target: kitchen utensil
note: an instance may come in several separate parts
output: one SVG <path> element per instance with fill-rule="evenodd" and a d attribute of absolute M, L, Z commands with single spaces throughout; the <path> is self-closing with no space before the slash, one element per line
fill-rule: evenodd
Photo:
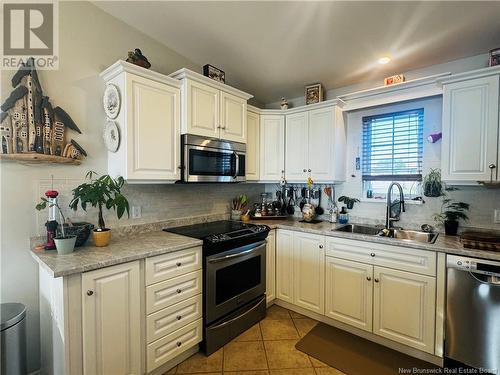
<path fill-rule="evenodd" d="M 322 215 L 324 214 L 324 210 L 321 206 L 321 189 L 318 189 L 318 206 L 316 208 L 316 214 L 318 215 Z"/>
<path fill-rule="evenodd" d="M 294 198 L 290 198 L 290 199 L 287 206 L 287 214 L 292 215 L 294 214 L 295 210 L 294 205 L 291 204 L 293 199 Z"/>

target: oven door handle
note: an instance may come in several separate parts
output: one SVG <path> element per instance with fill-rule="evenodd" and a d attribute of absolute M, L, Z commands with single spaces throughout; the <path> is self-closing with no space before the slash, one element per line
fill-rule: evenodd
<path fill-rule="evenodd" d="M 235 179 L 237 179 L 239 172 L 239 156 L 234 150 L 233 153 L 235 157 L 235 173 L 233 177 Z"/>
<path fill-rule="evenodd" d="M 216 263 L 220 262 L 225 261 L 243 256 L 256 251 L 267 245 L 265 243 L 256 247 L 240 252 L 233 254 L 228 255 L 221 257 L 210 259 L 207 261 L 210 263 Z"/>

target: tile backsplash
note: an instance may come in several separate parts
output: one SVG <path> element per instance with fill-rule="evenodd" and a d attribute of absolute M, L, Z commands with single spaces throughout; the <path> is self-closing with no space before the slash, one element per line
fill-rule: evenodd
<path fill-rule="evenodd" d="M 125 185 L 121 192 L 128 198 L 130 206 L 141 206 L 141 218 L 135 219 L 124 217 L 119 221 L 113 211 L 104 210 L 104 219 L 108 227 L 115 227 L 158 222 L 189 217 L 194 217 L 229 213 L 232 198 L 241 194 L 246 194 L 251 202 L 258 202 L 261 194 L 265 189 L 265 185 L 247 183 L 243 184 L 179 184 L 157 185 Z M 63 210 L 64 215 L 75 221 L 86 221 L 97 224 L 97 208 L 88 207 L 86 212 L 79 208 L 76 212 L 69 209 L 68 205 L 71 198 L 71 190 L 84 181 L 77 179 L 54 179 L 53 183 L 50 179 L 41 179 L 38 185 L 38 194 L 34 198 L 37 203 L 40 197 L 52 187 L 60 193 L 58 201 Z M 46 232 L 44 225 L 47 219 L 48 212 L 44 210 L 36 214 L 38 236 Z"/>

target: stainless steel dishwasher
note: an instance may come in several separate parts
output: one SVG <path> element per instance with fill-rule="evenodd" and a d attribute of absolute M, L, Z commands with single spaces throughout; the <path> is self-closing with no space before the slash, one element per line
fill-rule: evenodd
<path fill-rule="evenodd" d="M 500 373 L 500 261 L 494 261 L 451 255 L 447 255 L 447 301 L 445 351 L 446 356 L 470 366 L 480 369 L 487 369 L 494 373 Z"/>

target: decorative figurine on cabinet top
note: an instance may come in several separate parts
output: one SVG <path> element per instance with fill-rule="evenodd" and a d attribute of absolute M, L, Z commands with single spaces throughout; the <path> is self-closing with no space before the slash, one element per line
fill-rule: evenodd
<path fill-rule="evenodd" d="M 128 58 L 125 60 L 128 62 L 142 67 L 148 69 L 152 66 L 151 65 L 147 58 L 143 55 L 141 50 L 139 48 L 135 48 L 134 52 L 130 51 L 128 53 Z"/>

